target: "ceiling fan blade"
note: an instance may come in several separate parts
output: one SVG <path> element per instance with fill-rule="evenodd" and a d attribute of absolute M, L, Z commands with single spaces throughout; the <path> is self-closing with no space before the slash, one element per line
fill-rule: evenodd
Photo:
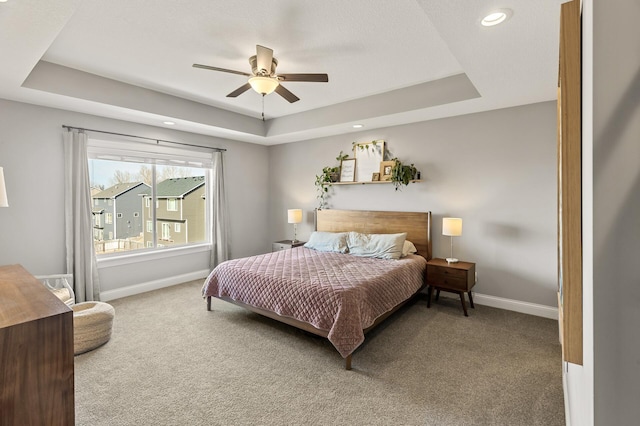
<path fill-rule="evenodd" d="M 251 76 L 251 74 L 244 72 L 220 68 L 206 65 L 198 64 L 195 64 L 191 65 L 195 68 L 198 68 L 210 70 L 223 72 L 241 75 L 246 76 Z"/>
<path fill-rule="evenodd" d="M 258 74 L 261 70 L 266 70 L 266 75 L 270 75 L 272 66 L 273 56 L 273 50 L 269 48 L 260 45 L 256 45 L 257 57 L 257 70 Z"/>
<path fill-rule="evenodd" d="M 294 103 L 300 99 L 286 88 L 284 88 L 281 84 L 276 87 L 275 92 L 277 93 L 284 98 L 290 103 Z"/>
<path fill-rule="evenodd" d="M 227 95 L 227 97 L 236 97 L 250 89 L 251 87 L 249 83 L 247 83 Z"/>
<path fill-rule="evenodd" d="M 289 82 L 328 82 L 328 74 L 278 74 L 278 78 L 284 81 Z"/>

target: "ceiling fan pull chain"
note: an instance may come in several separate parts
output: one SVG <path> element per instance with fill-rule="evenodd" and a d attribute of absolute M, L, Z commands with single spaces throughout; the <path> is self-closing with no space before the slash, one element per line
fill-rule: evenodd
<path fill-rule="evenodd" d="M 262 94 L 262 119 L 263 123 L 265 121 L 264 108 L 264 102 L 265 94 Z"/>

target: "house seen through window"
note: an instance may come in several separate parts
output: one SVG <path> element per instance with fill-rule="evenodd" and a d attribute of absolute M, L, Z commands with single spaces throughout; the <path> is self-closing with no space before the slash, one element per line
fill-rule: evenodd
<path fill-rule="evenodd" d="M 124 149 L 99 141 L 89 142 L 89 169 L 94 222 L 93 237 L 97 255 L 146 250 L 205 243 L 209 242 L 207 216 L 206 187 L 211 164 L 205 156 L 209 153 L 194 152 L 175 149 L 160 149 L 154 146 L 148 147 L 138 143 L 133 151 L 129 143 Z"/>

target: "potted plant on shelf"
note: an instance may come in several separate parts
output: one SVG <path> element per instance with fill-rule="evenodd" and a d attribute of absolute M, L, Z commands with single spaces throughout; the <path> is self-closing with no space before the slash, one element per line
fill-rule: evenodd
<path fill-rule="evenodd" d="M 319 209 L 327 208 L 327 200 L 329 197 L 329 189 L 332 184 L 339 181 L 340 173 L 340 166 L 331 167 L 327 166 L 322 169 L 322 173 L 320 175 L 316 175 L 315 185 L 318 193 L 317 198 L 320 200 Z M 336 159 L 340 164 L 343 159 L 348 158 L 348 154 L 344 154 L 341 150 Z"/>
<path fill-rule="evenodd" d="M 391 180 L 394 186 L 396 191 L 401 188 L 401 185 L 408 185 L 411 181 L 416 179 L 418 172 L 414 164 L 406 165 L 396 158 L 391 159 L 396 162 L 392 169 L 391 174 Z"/>

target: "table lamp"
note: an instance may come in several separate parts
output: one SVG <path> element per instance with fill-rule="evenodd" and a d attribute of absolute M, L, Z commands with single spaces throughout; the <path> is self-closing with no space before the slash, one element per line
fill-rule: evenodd
<path fill-rule="evenodd" d="M 300 209 L 288 209 L 288 223 L 292 223 L 294 226 L 294 236 L 292 242 L 292 243 L 296 243 L 297 241 L 297 224 L 302 222 L 302 210 Z"/>
<path fill-rule="evenodd" d="M 451 257 L 445 259 L 449 263 L 455 263 L 459 261 L 458 259 L 453 257 L 453 236 L 462 236 L 462 218 L 443 218 L 442 227 L 442 234 L 451 237 Z"/>
<path fill-rule="evenodd" d="M 4 167 L 0 167 L 0 207 L 9 207 L 8 202 L 5 183 L 4 179 L 3 168 Z"/>

